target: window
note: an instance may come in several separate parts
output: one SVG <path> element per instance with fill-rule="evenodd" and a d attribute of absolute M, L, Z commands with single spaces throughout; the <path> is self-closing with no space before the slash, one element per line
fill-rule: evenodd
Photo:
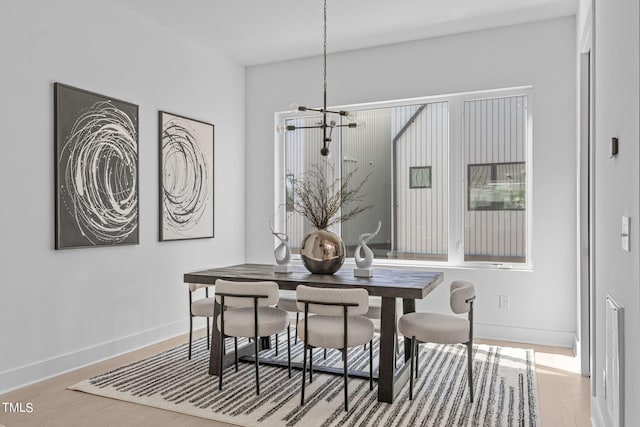
<path fill-rule="evenodd" d="M 514 163 L 474 164 L 469 164 L 467 177 L 468 211 L 480 210 L 525 210 L 526 162 L 512 162 Z"/>
<path fill-rule="evenodd" d="M 415 167 L 409 167 L 409 187 L 413 189 L 424 189 L 431 188 L 431 166 L 417 166 Z"/>
<path fill-rule="evenodd" d="M 286 212 L 294 212 L 294 180 L 295 176 L 292 174 L 287 174 L 285 178 L 285 194 Z"/>
<path fill-rule="evenodd" d="M 526 175 L 528 143 L 527 122 L 527 96 L 521 95 L 495 98 L 487 98 L 464 101 L 463 136 L 464 162 L 467 170 L 466 207 L 464 214 L 464 260 L 504 263 L 525 263 L 527 246 Z"/>
<path fill-rule="evenodd" d="M 351 183 L 357 185 L 366 178 L 363 203 L 373 207 L 335 229 L 342 237 L 351 255 L 360 234 L 375 231 L 378 221 L 382 222 L 381 230 L 369 244 L 378 259 L 422 260 L 453 263 L 527 263 L 530 172 L 528 161 L 529 139 L 527 97 L 529 88 L 426 98 L 415 101 L 369 104 L 363 108 L 349 107 L 357 120 L 366 123 L 365 127 L 333 129 L 329 163 L 338 174 L 355 173 Z M 278 203 L 287 205 L 285 224 L 293 251 L 312 228 L 299 214 L 292 212 L 292 185 L 295 178 L 325 158 L 320 155 L 322 132 L 317 129 L 299 129 L 284 133 L 282 142 L 282 200 Z M 319 117 L 284 112 L 279 120 L 299 127 L 317 124 Z"/>

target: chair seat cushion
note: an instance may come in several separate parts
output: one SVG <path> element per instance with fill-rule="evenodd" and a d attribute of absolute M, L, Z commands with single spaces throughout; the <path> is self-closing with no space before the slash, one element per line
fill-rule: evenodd
<path fill-rule="evenodd" d="M 213 317 L 214 310 L 215 298 L 210 296 L 209 298 L 205 298 L 197 300 L 192 302 L 191 307 L 191 311 L 192 315 L 202 317 Z"/>
<path fill-rule="evenodd" d="M 226 309 L 224 316 L 225 323 L 224 328 L 224 332 L 226 336 L 247 337 L 254 337 L 254 308 L 238 308 L 236 309 Z M 274 307 L 258 307 L 258 336 L 262 337 L 276 334 L 286 329 L 289 323 L 289 318 L 287 312 L 281 309 Z M 219 315 L 217 319 L 218 329 L 221 330 L 221 316 Z"/>
<path fill-rule="evenodd" d="M 467 319 L 444 314 L 416 312 L 403 315 L 399 320 L 398 325 L 399 332 L 406 337 L 411 337 L 415 336 L 418 341 L 445 344 L 465 343 L 469 341 L 469 322 Z"/>
<path fill-rule="evenodd" d="M 300 320 L 297 326 L 298 336 L 310 345 L 314 347 L 342 349 L 343 345 L 344 334 L 343 333 L 344 325 L 342 316 L 310 315 L 308 327 L 309 335 L 309 340 L 305 339 L 305 319 Z M 374 332 L 374 327 L 373 323 L 370 319 L 360 316 L 348 316 L 348 326 L 347 347 L 352 347 L 366 344 L 372 340 Z"/>

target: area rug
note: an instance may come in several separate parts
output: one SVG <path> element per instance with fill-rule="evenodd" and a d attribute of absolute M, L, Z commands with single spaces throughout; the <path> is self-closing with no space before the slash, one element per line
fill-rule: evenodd
<path fill-rule="evenodd" d="M 539 426 L 539 420 L 534 353 L 530 350 L 484 345 L 474 345 L 474 382 L 475 402 L 469 402 L 466 368 L 466 347 L 462 345 L 440 345 L 424 344 L 420 346 L 419 377 L 414 385 L 414 400 L 408 400 L 408 383 L 392 404 L 377 402 L 377 387 L 370 391 L 368 380 L 349 379 L 349 413 L 343 410 L 343 377 L 314 372 L 314 382 L 307 385 L 305 406 L 300 406 L 301 371 L 294 370 L 290 380 L 284 368 L 261 366 L 261 395 L 255 396 L 255 369 L 252 363 L 241 363 L 237 374 L 231 366 L 225 371 L 223 391 L 218 391 L 218 377 L 207 375 L 209 355 L 204 337 L 194 342 L 192 360 L 187 359 L 188 343 L 73 385 L 70 389 L 200 417 L 246 426 L 472 426 Z M 369 352 L 359 348 L 350 349 L 349 367 L 367 370 Z M 315 350 L 314 365 L 325 364 L 341 366 L 341 357 L 338 351 L 329 351 L 325 361 L 320 350 Z M 301 360 L 303 346 L 299 343 L 291 348 L 293 360 Z M 286 336 L 280 338 L 280 358 L 286 361 Z M 261 356 L 275 357 L 275 349 L 261 351 Z M 374 358 L 377 362 L 377 338 L 374 342 Z"/>

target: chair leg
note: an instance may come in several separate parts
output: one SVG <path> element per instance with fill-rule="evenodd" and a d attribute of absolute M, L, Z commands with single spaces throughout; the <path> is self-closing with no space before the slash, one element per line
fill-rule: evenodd
<path fill-rule="evenodd" d="M 219 390 L 222 390 L 223 377 L 223 373 L 224 367 L 223 362 L 224 356 L 223 351 L 220 351 L 219 364 L 220 369 L 219 376 Z M 225 344 L 224 333 L 224 327 L 223 329 L 220 333 L 220 339 L 219 346 L 220 344 L 220 349 L 223 349 Z"/>
<path fill-rule="evenodd" d="M 327 358 L 327 350 L 325 347 L 324 352 L 324 360 L 328 359 Z"/>
<path fill-rule="evenodd" d="M 473 366 L 472 351 L 472 347 L 473 343 L 471 341 L 467 343 L 467 350 L 468 378 L 470 397 L 470 401 L 472 402 L 474 401 L 473 386 Z"/>
<path fill-rule="evenodd" d="M 257 334 L 257 324 L 256 326 L 256 330 L 254 344 L 255 358 L 255 362 L 256 384 L 256 394 L 259 395 L 260 393 L 259 372 L 259 359 L 258 355 L 259 351 L 259 342 Z"/>
<path fill-rule="evenodd" d="M 190 361 L 192 354 L 192 339 L 193 321 L 193 317 L 194 316 L 190 315 L 190 322 L 189 341 L 189 347 L 188 358 Z"/>
<path fill-rule="evenodd" d="M 411 338 L 410 360 L 411 365 L 410 368 L 411 373 L 410 374 L 410 380 L 409 399 L 412 400 L 413 396 L 413 388 L 414 370 L 414 366 L 415 360 L 414 356 L 415 350 L 415 336 Z"/>
<path fill-rule="evenodd" d="M 279 334 L 276 334 L 275 337 L 275 345 L 276 343 L 275 352 L 275 356 L 278 356 L 279 350 Z"/>
<path fill-rule="evenodd" d="M 419 367 L 418 369 L 419 361 L 419 346 L 416 342 L 415 347 L 415 374 L 416 378 L 419 377 Z"/>
<path fill-rule="evenodd" d="M 288 377 L 291 378 L 291 352 L 290 333 L 291 335 L 290 329 L 290 325 L 288 325 L 287 328 L 287 341 L 288 361 Z"/>
<path fill-rule="evenodd" d="M 344 387 L 344 393 L 345 409 L 348 413 L 348 379 L 347 358 L 347 351 L 346 347 L 342 349 L 343 358 L 344 362 L 343 365 Z"/>
<path fill-rule="evenodd" d="M 313 347 L 309 347 L 309 365 L 310 383 L 314 382 L 313 381 Z"/>
<path fill-rule="evenodd" d="M 207 349 L 210 349 L 210 330 L 209 317 L 206 317 L 207 331 Z"/>
<path fill-rule="evenodd" d="M 303 342 L 303 366 L 302 377 L 301 398 L 301 406 L 305 405 L 304 404 L 305 388 L 306 366 L 307 368 L 307 347 L 306 343 Z"/>
<path fill-rule="evenodd" d="M 369 344 L 369 367 L 370 369 L 369 376 L 370 390 L 373 390 L 373 346 L 372 348 L 373 341 L 371 340 Z"/>
<path fill-rule="evenodd" d="M 296 315 L 296 326 L 295 333 L 294 344 L 297 344 L 298 336 L 298 328 L 299 316 L 299 312 L 297 312 Z"/>
<path fill-rule="evenodd" d="M 235 367 L 235 372 L 238 372 L 238 341 L 237 337 L 234 337 L 234 349 Z"/>

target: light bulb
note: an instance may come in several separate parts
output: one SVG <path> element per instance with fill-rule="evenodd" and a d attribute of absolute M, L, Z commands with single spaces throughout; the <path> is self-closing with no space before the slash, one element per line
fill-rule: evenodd
<path fill-rule="evenodd" d="M 358 128 L 362 128 L 362 129 L 366 128 L 366 122 L 364 120 L 360 120 L 356 122 L 356 127 Z"/>
<path fill-rule="evenodd" d="M 300 105 L 296 103 L 292 103 L 290 106 L 290 110 L 293 110 L 298 111 L 299 106 Z"/>
<path fill-rule="evenodd" d="M 350 111 L 346 112 L 346 118 L 349 120 L 354 120 L 355 118 L 355 113 L 353 111 Z"/>

